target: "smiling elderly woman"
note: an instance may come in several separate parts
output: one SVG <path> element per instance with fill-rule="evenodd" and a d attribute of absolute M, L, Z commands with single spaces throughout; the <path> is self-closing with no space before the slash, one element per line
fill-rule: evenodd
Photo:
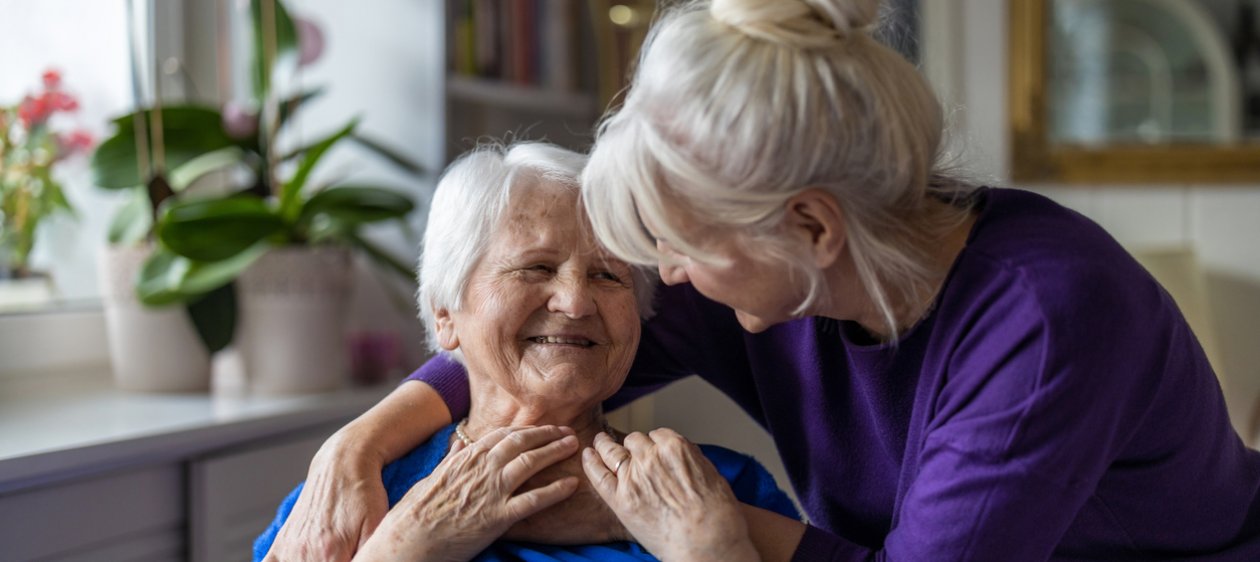
<path fill-rule="evenodd" d="M 510 527 L 527 517 L 546 518 L 549 513 L 590 512 L 561 502 L 590 502 L 585 508 L 606 509 L 582 473 L 578 449 L 591 446 L 599 433 L 622 437 L 605 422 L 600 403 L 619 389 L 629 371 L 640 337 L 640 319 L 650 314 L 653 280 L 644 270 L 628 266 L 597 247 L 580 208 L 578 181 L 586 157 L 545 143 L 522 143 L 509 148 L 485 146 L 454 162 L 439 183 L 430 212 L 420 269 L 419 305 L 431 348 L 460 362 L 468 370 L 471 406 L 468 418 L 437 432 L 432 439 L 385 468 L 383 475 L 391 509 L 375 533 L 360 549 L 355 559 L 536 560 L 585 558 L 607 560 L 652 559 L 640 545 L 626 541 L 595 545 L 546 546 L 498 540 Z M 762 467 L 749 457 L 716 447 L 700 447 L 713 466 L 683 467 L 729 481 L 732 494 L 742 500 L 798 519 L 795 508 Z M 255 560 L 265 557 L 303 489 L 300 485 L 283 503 L 275 520 L 255 544 Z M 607 536 L 627 536 L 617 528 Z M 320 553 L 294 553 L 304 558 Z"/>

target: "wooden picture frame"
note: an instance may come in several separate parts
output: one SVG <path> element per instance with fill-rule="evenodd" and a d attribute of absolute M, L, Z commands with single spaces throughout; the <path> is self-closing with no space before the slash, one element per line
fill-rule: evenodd
<path fill-rule="evenodd" d="M 1050 143 L 1046 89 L 1050 54 L 1048 50 L 1048 27 L 1052 0 L 1008 0 L 1009 19 L 1008 104 L 1011 145 L 1010 175 L 1015 182 L 1077 184 L 1169 184 L 1190 185 L 1224 183 L 1242 184 L 1260 182 L 1260 143 L 1224 145 L 1196 144 L 1129 145 L 1116 143 L 1101 148 Z"/>

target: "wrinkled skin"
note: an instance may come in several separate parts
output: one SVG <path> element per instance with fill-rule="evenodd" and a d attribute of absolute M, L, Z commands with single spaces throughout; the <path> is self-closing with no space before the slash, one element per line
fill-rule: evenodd
<path fill-rule="evenodd" d="M 298 560 L 348 561 L 376 529 L 388 510 L 387 495 L 380 476 L 381 463 L 372 463 L 365 456 L 339 454 L 327 446 L 322 448 L 313 459 L 305 486 L 295 505 L 287 524 L 282 527 L 266 558 L 267 562 Z"/>
<path fill-rule="evenodd" d="M 647 434 L 633 433 L 625 437 L 624 447 L 602 433 L 596 437 L 594 448 L 583 451 L 583 467 L 593 486 L 637 541 L 661 560 L 716 561 L 759 560 L 748 534 L 748 527 L 737 500 L 728 483 L 697 447 L 672 430 L 661 428 Z"/>
<path fill-rule="evenodd" d="M 525 483 L 542 469 L 575 453 L 578 447 L 578 438 L 553 425 L 530 428 L 499 428 L 466 447 L 458 440 L 453 441 L 451 451 L 431 475 L 417 482 L 385 517 L 380 526 L 356 556 L 354 560 L 396 560 L 467 561 L 486 548 L 513 524 L 569 497 L 577 487 L 577 477 L 565 477 L 536 488 L 520 491 Z"/>

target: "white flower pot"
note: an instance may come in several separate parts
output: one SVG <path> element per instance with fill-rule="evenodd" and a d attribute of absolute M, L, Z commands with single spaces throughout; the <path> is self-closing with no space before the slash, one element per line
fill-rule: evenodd
<path fill-rule="evenodd" d="M 235 340 L 250 387 L 254 392 L 266 394 L 288 394 L 326 391 L 342 387 L 349 378 L 345 336 L 352 272 L 352 262 L 349 250 L 343 247 L 294 247 L 275 249 L 266 254 L 240 276 L 237 283 L 239 314 Z"/>
<path fill-rule="evenodd" d="M 112 369 L 117 386 L 126 390 L 153 392 L 201 392 L 209 390 L 211 370 L 210 354 L 198 336 L 184 306 L 180 305 L 157 308 L 144 307 L 135 296 L 135 282 L 142 265 L 152 251 L 151 246 L 135 247 L 108 246 L 99 253 L 99 272 Z"/>

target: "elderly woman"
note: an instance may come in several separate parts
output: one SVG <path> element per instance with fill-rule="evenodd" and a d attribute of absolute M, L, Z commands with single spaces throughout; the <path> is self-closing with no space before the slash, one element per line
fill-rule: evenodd
<path fill-rule="evenodd" d="M 564 503 L 601 503 L 580 469 L 579 446 L 591 446 L 597 434 L 621 436 L 605 422 L 600 403 L 620 388 L 631 365 L 640 337 L 640 317 L 650 313 L 653 284 L 645 271 L 610 257 L 596 245 L 579 207 L 577 179 L 586 157 L 551 145 L 530 143 L 478 149 L 452 164 L 438 186 L 430 212 L 420 269 L 419 305 L 431 348 L 467 368 L 471 406 L 467 418 L 438 431 L 432 438 L 383 470 L 391 510 L 357 556 L 364 559 L 450 560 L 652 559 L 639 545 L 624 541 L 600 545 L 552 546 L 496 541 L 515 523 L 527 517 L 546 520 L 549 507 Z M 765 470 L 751 458 L 707 445 L 699 449 L 718 469 L 705 463 L 680 469 L 697 469 L 696 477 L 726 482 L 720 488 L 733 497 L 796 518 L 795 509 Z M 284 502 L 273 525 L 255 542 L 255 559 L 263 559 L 302 491 L 301 485 Z M 665 554 L 684 553 L 689 545 L 680 537 Z M 736 518 L 717 525 L 744 525 Z"/>

